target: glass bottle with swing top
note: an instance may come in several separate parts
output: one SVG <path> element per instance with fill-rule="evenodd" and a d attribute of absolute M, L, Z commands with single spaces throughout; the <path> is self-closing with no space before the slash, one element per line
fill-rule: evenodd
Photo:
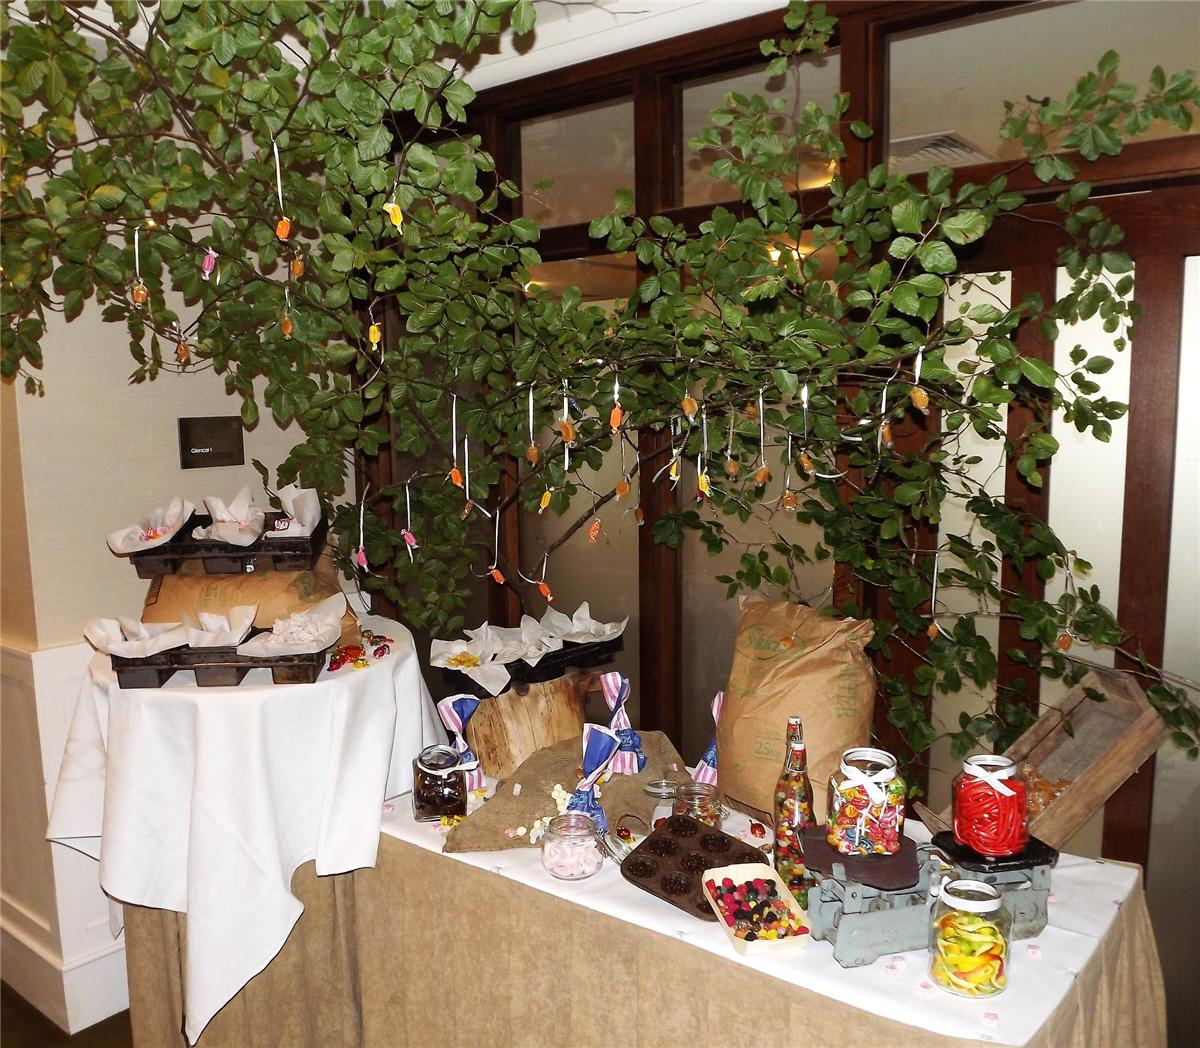
<path fill-rule="evenodd" d="M 803 739 L 801 718 L 789 716 L 787 734 L 787 751 L 784 765 L 777 783 L 774 798 L 774 830 L 775 834 L 774 863 L 776 869 L 802 906 L 806 906 L 807 888 L 805 857 L 800 835 L 803 830 L 815 825 L 813 810 L 813 792 L 807 769 L 806 745 Z"/>

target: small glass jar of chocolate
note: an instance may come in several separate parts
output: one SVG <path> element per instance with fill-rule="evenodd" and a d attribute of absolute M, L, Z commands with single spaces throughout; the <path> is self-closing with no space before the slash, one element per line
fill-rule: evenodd
<path fill-rule="evenodd" d="M 720 830 L 722 824 L 722 806 L 716 786 L 710 783 L 686 783 L 678 786 L 672 807 L 672 815 L 686 815 Z"/>
<path fill-rule="evenodd" d="M 413 794 L 414 818 L 420 822 L 435 822 L 444 817 L 465 816 L 467 804 L 466 772 L 459 767 L 459 755 L 451 746 L 433 745 L 424 748 L 413 762 L 414 783 Z"/>

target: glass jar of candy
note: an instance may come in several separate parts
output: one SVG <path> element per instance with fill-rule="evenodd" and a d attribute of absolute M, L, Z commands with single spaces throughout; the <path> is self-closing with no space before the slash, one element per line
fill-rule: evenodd
<path fill-rule="evenodd" d="M 551 818 L 541 839 L 541 861 L 544 868 L 554 877 L 565 880 L 578 880 L 587 878 L 598 872 L 603 864 L 599 827 L 591 817 L 580 812 L 568 812 Z"/>
<path fill-rule="evenodd" d="M 719 830 L 722 825 L 722 811 L 720 798 L 716 785 L 709 783 L 688 783 L 678 785 L 672 807 L 672 815 L 686 815 Z"/>
<path fill-rule="evenodd" d="M 952 782 L 953 830 L 955 840 L 985 857 L 996 858 L 1014 855 L 1022 851 L 1028 842 L 1028 804 L 1026 784 L 1013 760 L 1005 756 L 984 754 L 968 757 L 963 761 L 962 770 Z"/>
<path fill-rule="evenodd" d="M 413 816 L 419 822 L 435 822 L 444 817 L 465 816 L 467 807 L 466 773 L 459 766 L 459 754 L 450 746 L 434 745 L 422 750 L 413 762 L 414 787 L 413 792 Z"/>
<path fill-rule="evenodd" d="M 829 778 L 827 810 L 827 841 L 843 855 L 890 855 L 899 852 L 904 818 L 905 782 L 898 772 L 896 758 L 882 749 L 861 747 L 844 750 L 838 770 Z"/>
<path fill-rule="evenodd" d="M 962 996 L 976 998 L 990 997 L 1003 991 L 1007 984 L 1007 969 L 1012 918 L 995 886 L 972 880 L 948 880 L 942 884 L 931 918 L 929 975 L 934 983 L 949 992 Z"/>

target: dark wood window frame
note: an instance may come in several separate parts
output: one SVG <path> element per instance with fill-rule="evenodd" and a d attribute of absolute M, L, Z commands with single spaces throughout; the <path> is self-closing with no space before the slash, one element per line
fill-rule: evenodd
<path fill-rule="evenodd" d="M 778 10 L 640 47 L 483 91 L 472 105 L 472 120 L 504 176 L 521 179 L 520 122 L 597 103 L 633 97 L 635 131 L 634 204 L 639 215 L 664 214 L 695 230 L 715 205 L 680 206 L 680 92 L 687 81 L 742 70 L 761 61 L 760 40 L 784 32 Z M 1149 501 L 1127 488 L 1125 530 L 1149 524 L 1157 544 L 1127 543 L 1122 558 L 1120 610 L 1124 621 L 1130 615 L 1150 657 L 1162 656 L 1173 463 L 1173 425 L 1178 365 L 1179 317 L 1159 319 L 1142 343 L 1152 347 L 1158 376 L 1134 377 L 1131 398 L 1147 423 L 1131 422 L 1127 477 L 1158 476 L 1161 480 Z M 887 141 L 888 49 L 894 34 L 943 26 L 968 18 L 1026 4 L 1031 0 L 932 0 L 851 2 L 834 0 L 825 6 L 840 19 L 834 44 L 840 51 L 840 89 L 852 99 L 844 124 L 861 119 L 876 130 L 865 143 L 844 133 L 847 154 L 840 171 L 853 181 L 884 159 Z M 650 541 L 650 524 L 673 504 L 675 494 L 659 485 L 642 496 L 647 523 L 639 540 L 639 592 L 641 649 L 658 653 L 642 664 L 642 721 L 645 728 L 664 730 L 678 742 L 681 731 L 681 560 L 677 553 Z M 1200 134 L 1130 145 L 1120 156 L 1087 165 L 1096 196 L 1200 184 Z M 1144 863 L 1147 854 L 1153 777 L 1152 760 L 1108 803 L 1103 854 Z M 547 262 L 605 253 L 604 242 L 590 240 L 584 223 L 543 229 L 539 252 Z M 1028 265 L 1028 252 L 1010 259 L 1014 291 L 1053 289 L 1053 266 Z M 1059 190 L 1039 184 L 1026 169 L 1009 178 L 1011 187 L 1026 193 L 1033 205 L 1051 199 Z M 1148 258 L 1149 271 L 1167 282 L 1182 280 L 1174 245 L 1168 254 Z M 956 182 L 986 182 L 1012 165 L 1002 162 L 956 169 Z M 1017 478 L 1010 476 L 1005 495 L 1044 517 L 1048 497 L 1031 497 Z M 505 590 L 492 596 L 492 622 L 517 615 L 516 596 Z M 516 507 L 505 518 L 502 542 L 514 556 L 520 548 Z M 660 438 L 642 433 L 638 453 L 647 462 L 664 453 Z M 1197 193 L 1177 197 L 1187 213 L 1196 214 Z M 1025 332 L 1028 352 L 1049 353 Z M 819 205 L 822 190 L 807 190 L 806 201 Z M 1022 671 L 1004 659 L 1010 681 Z M 1030 681 L 1032 701 L 1036 701 L 1036 681 Z M 723 205 L 740 211 L 740 202 Z"/>

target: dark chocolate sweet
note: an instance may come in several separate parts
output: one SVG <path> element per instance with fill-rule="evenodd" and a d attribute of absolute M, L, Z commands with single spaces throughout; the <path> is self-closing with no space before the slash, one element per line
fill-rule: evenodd
<path fill-rule="evenodd" d="M 679 846 L 677 842 L 667 837 L 652 838 L 647 845 L 647 849 L 650 853 L 660 857 L 669 857 L 675 855 L 679 850 Z"/>
<path fill-rule="evenodd" d="M 700 846 L 707 851 L 719 854 L 723 854 L 729 850 L 735 839 L 722 833 L 706 833 L 700 840 Z"/>
<path fill-rule="evenodd" d="M 664 875 L 661 880 L 661 887 L 667 894 L 678 897 L 690 894 L 695 885 L 695 879 L 679 872 Z"/>

